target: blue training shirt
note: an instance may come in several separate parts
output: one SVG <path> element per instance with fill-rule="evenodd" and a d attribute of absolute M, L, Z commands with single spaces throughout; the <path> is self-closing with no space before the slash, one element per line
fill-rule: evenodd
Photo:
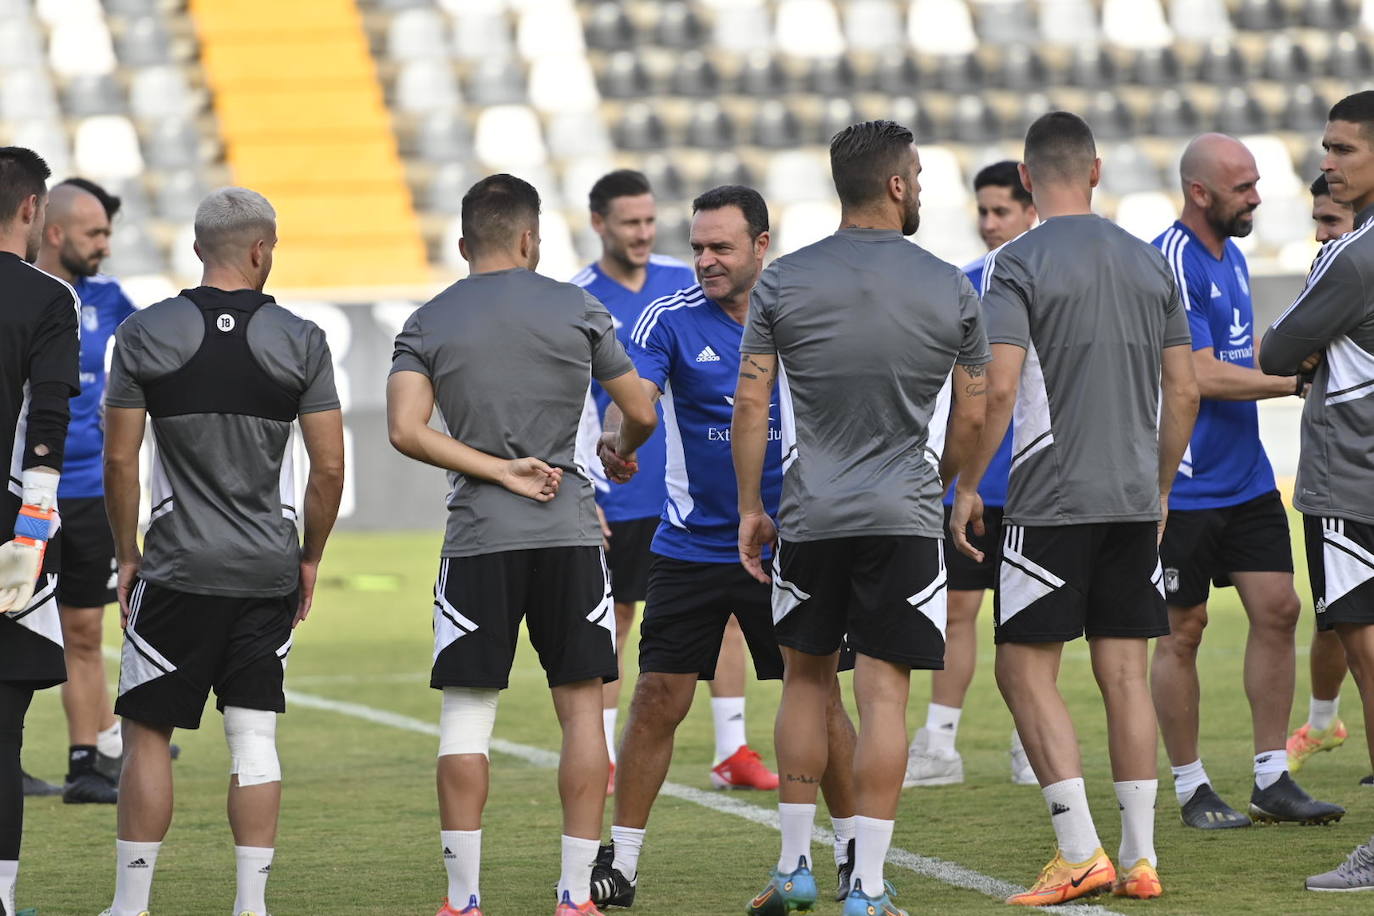
<path fill-rule="evenodd" d="M 1247 262 L 1235 243 L 1227 239 L 1221 259 L 1217 259 L 1183 222 L 1177 221 L 1154 241 L 1172 267 L 1187 314 L 1194 350 L 1211 348 L 1217 360 L 1254 369 L 1255 330 Z M 1185 510 L 1208 509 L 1238 505 L 1276 489 L 1275 477 L 1259 436 L 1257 404 L 1253 401 L 1226 401 L 1202 398 L 1192 437 L 1170 495 L 1170 508 Z"/>
<path fill-rule="evenodd" d="M 985 506 L 1005 507 L 1012 454 L 1013 427 L 1009 424 L 1007 433 L 999 448 L 989 463 L 978 488 Z M 982 295 L 983 281 L 986 255 L 965 266 L 963 270 L 975 289 Z M 945 494 L 944 501 L 946 506 L 953 505 L 954 489 L 952 485 Z"/>
<path fill-rule="evenodd" d="M 651 550 L 664 556 L 689 562 L 738 563 L 738 526 L 737 487 L 730 446 L 730 430 L 744 328 L 707 297 L 698 285 L 651 303 L 634 327 L 630 353 L 641 376 L 655 383 L 660 389 L 667 448 L 667 495 Z M 782 486 L 781 427 L 776 385 L 771 396 L 769 429 L 762 484 L 763 506 L 772 518 L 777 515 Z"/>
<path fill-rule="evenodd" d="M 103 497 L 102 451 L 104 434 L 101 408 L 106 382 L 106 362 L 114 332 L 120 323 L 135 312 L 135 307 L 114 278 L 102 275 L 79 279 L 73 286 L 80 301 L 80 394 L 70 400 L 70 418 L 65 449 L 65 457 L 58 491 L 59 499 Z"/>
<path fill-rule="evenodd" d="M 607 275 L 595 262 L 573 277 L 572 282 L 583 288 L 605 305 L 612 317 L 617 336 L 628 351 L 630 347 L 630 331 L 647 304 L 695 284 L 695 276 L 691 267 L 676 259 L 660 255 L 651 255 L 643 287 L 638 291 L 632 291 Z M 625 484 L 608 484 L 600 475 L 599 462 L 589 461 L 596 488 L 596 498 L 608 522 L 658 517 L 665 501 L 664 471 L 665 467 L 664 433 L 658 428 L 636 453 L 640 470 L 630 482 Z M 602 386 L 593 379 L 590 390 L 596 406 L 595 435 L 599 437 L 599 427 L 612 400 Z"/>

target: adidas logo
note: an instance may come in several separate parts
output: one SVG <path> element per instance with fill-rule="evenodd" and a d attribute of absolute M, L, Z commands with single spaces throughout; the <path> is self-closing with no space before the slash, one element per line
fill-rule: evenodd
<path fill-rule="evenodd" d="M 456 856 L 449 847 L 445 847 L 443 851 L 443 855 L 448 858 L 452 858 Z"/>
<path fill-rule="evenodd" d="M 1272 758 L 1272 754 L 1267 754 L 1256 758 L 1256 764 L 1263 764 L 1269 762 Z"/>
<path fill-rule="evenodd" d="M 266 875 L 270 874 L 271 868 L 272 868 L 271 864 L 268 864 L 259 869 L 258 874 Z"/>
<path fill-rule="evenodd" d="M 147 868 L 149 867 L 144 858 L 141 857 L 127 864 L 126 868 Z"/>
<path fill-rule="evenodd" d="M 1070 811 L 1070 807 L 1061 803 L 1055 802 L 1051 804 L 1051 816 L 1057 816 Z"/>
<path fill-rule="evenodd" d="M 1222 297 L 1222 293 L 1215 283 L 1214 281 L 1211 286 L 1210 298 L 1218 298 Z"/>
<path fill-rule="evenodd" d="M 699 363 L 710 362 L 718 362 L 722 358 L 715 352 L 711 346 L 707 345 L 696 357 L 695 361 Z"/>
<path fill-rule="evenodd" d="M 743 714 L 736 714 L 732 716 L 728 721 L 743 721 L 744 717 Z"/>
<path fill-rule="evenodd" d="M 955 727 L 953 723 L 946 723 L 939 726 L 941 730 L 954 731 Z"/>

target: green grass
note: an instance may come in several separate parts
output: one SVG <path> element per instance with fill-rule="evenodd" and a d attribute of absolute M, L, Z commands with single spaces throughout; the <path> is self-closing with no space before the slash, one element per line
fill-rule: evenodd
<path fill-rule="evenodd" d="M 276 916 L 433 913 L 444 890 L 433 788 L 435 738 L 299 706 L 282 722 L 279 732 L 286 788 L 277 857 L 268 897 Z M 437 722 L 439 695 L 426 687 L 430 652 L 430 592 L 439 542 L 434 535 L 338 535 L 331 546 L 312 618 L 298 632 L 287 687 Z M 1367 913 L 1374 902 L 1363 895 L 1315 895 L 1301 890 L 1304 876 L 1332 867 L 1374 831 L 1374 794 L 1355 785 L 1369 770 L 1357 696 L 1348 684 L 1342 715 L 1352 732 L 1345 748 L 1316 760 L 1301 776 L 1309 791 L 1350 809 L 1343 823 L 1330 828 L 1263 828 L 1207 834 L 1180 826 L 1168 778 L 1161 781 L 1157 842 L 1166 897 L 1154 902 L 1099 900 L 1116 911 L 1146 913 Z M 960 730 L 966 785 L 905 792 L 894 843 L 1022 885 L 1030 882 L 1051 851 L 1052 833 L 1039 791 L 1009 784 L 1007 756 L 1010 719 L 992 681 L 990 614 L 980 618 L 981 660 Z M 777 835 L 768 829 L 673 799 L 661 799 L 650 825 L 636 914 L 737 914 L 762 884 L 777 855 Z M 175 767 L 177 799 L 174 824 L 159 859 L 153 897 L 154 916 L 228 914 L 234 894 L 232 843 L 223 817 L 227 758 L 218 715 L 209 709 L 200 731 L 176 733 L 184 754 Z M 496 754 L 484 842 L 484 908 L 489 915 L 549 913 L 558 867 L 559 812 L 553 772 Z M 33 799 L 28 806 L 18 905 L 39 907 L 40 916 L 94 916 L 112 900 L 114 809 Z M 1218 791 L 1240 808 L 1247 800 L 1251 754 L 1248 711 L 1240 685 L 1245 622 L 1233 590 L 1217 593 L 1202 657 L 1204 755 Z M 1091 800 L 1105 847 L 1114 854 L 1120 833 L 1105 750 L 1105 724 L 1082 642 L 1067 650 L 1060 683 L 1077 718 Z M 532 653 L 523 652 L 499 712 L 498 737 L 553 750 L 559 741 L 550 702 Z M 55 689 L 38 696 L 28 717 L 26 767 L 56 781 L 65 767 L 65 726 Z M 892 868 L 903 904 L 914 913 L 1006 913 L 999 901 Z M 713 744 L 709 708 L 703 698 L 682 726 L 670 780 L 705 789 Z M 751 741 L 769 758 L 777 685 L 750 684 L 748 716 Z M 930 680 L 914 676 L 909 725 L 923 722 Z M 1295 724 L 1305 716 L 1307 687 L 1305 656 L 1300 654 Z M 830 885 L 830 856 L 817 854 L 824 886 Z M 1311 629 L 1310 609 L 1299 630 L 1304 649 Z M 743 800 L 771 807 L 774 797 L 760 794 Z M 821 903 L 818 913 L 839 913 L 839 905 Z M 111 613 L 107 642 L 117 645 Z"/>

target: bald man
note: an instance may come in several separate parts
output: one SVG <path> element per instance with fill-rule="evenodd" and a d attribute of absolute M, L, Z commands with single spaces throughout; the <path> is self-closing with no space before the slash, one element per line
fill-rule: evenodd
<path fill-rule="evenodd" d="M 116 327 L 136 310 L 115 279 L 97 273 L 110 252 L 111 221 L 121 201 L 92 183 L 70 180 L 55 186 L 49 194 L 48 215 L 36 264 L 41 269 L 71 285 L 80 300 L 81 334 L 80 395 L 72 399 L 62 480 L 58 492 L 63 548 L 57 589 L 69 680 L 60 688 L 70 736 L 67 775 L 61 792 L 66 803 L 115 803 L 122 739 L 107 687 L 101 648 L 103 607 L 114 602 L 114 547 L 104 509 L 101 458 L 104 437 L 101 413 L 105 384 L 105 357 Z"/>
<path fill-rule="evenodd" d="M 1171 633 L 1158 640 L 1152 664 L 1152 693 L 1185 825 L 1203 830 L 1250 826 L 1251 820 L 1323 823 L 1342 817 L 1341 807 L 1314 800 L 1292 780 L 1287 767 L 1286 732 L 1295 686 L 1295 630 L 1301 606 L 1294 588 L 1290 538 L 1286 512 L 1260 438 L 1256 400 L 1300 394 L 1293 377 L 1267 376 L 1256 368 L 1257 348 L 1247 262 L 1231 238 L 1249 236 L 1260 199 L 1255 158 L 1241 142 L 1221 134 L 1205 134 L 1191 141 L 1179 163 L 1184 205 L 1182 217 L 1155 240 L 1173 271 L 1187 314 L 1192 337 L 1192 359 L 1202 401 L 1194 430 L 1170 494 L 1168 522 L 1160 548 Z M 1255 756 L 1249 817 L 1226 804 L 1211 786 L 1199 753 L 1199 688 L 1197 653 L 1207 621 L 1209 587 L 1236 587 L 1249 620 L 1243 683 L 1251 709 Z"/>

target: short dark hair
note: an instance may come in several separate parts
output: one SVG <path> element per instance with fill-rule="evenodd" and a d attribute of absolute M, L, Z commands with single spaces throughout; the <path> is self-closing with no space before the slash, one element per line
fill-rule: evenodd
<path fill-rule="evenodd" d="M 641 172 L 630 169 L 620 169 L 608 173 L 599 178 L 589 192 L 589 210 L 603 216 L 608 213 L 613 200 L 622 197 L 638 196 L 652 193 L 652 188 L 646 176 Z"/>
<path fill-rule="evenodd" d="M 1051 178 L 1068 179 L 1084 177 L 1096 158 L 1095 141 L 1089 125 L 1078 115 L 1065 111 L 1054 111 L 1043 115 L 1033 122 L 1026 135 L 1023 159 L 1032 174 Z"/>
<path fill-rule="evenodd" d="M 889 178 L 898 172 L 899 164 L 915 140 L 911 129 L 889 120 L 875 120 L 852 125 L 835 134 L 830 143 L 830 161 L 833 182 L 842 205 L 855 206 L 869 203 L 882 196 Z"/>
<path fill-rule="evenodd" d="M 1017 162 L 1012 160 L 1004 160 L 984 167 L 976 175 L 973 184 L 975 192 L 985 187 L 1003 187 L 1009 190 L 1013 199 L 1027 207 L 1033 203 L 1030 193 L 1026 190 L 1021 181 Z"/>
<path fill-rule="evenodd" d="M 60 182 L 58 186 L 65 185 L 72 186 L 91 194 L 98 199 L 105 211 L 108 219 L 113 220 L 121 208 L 122 201 L 119 196 L 111 193 L 101 186 L 89 180 L 78 177 L 71 177 Z"/>
<path fill-rule="evenodd" d="M 1328 121 L 1344 121 L 1357 124 L 1366 139 L 1374 139 L 1374 90 L 1364 90 L 1347 96 L 1336 103 L 1329 111 Z"/>
<path fill-rule="evenodd" d="M 510 243 L 513 236 L 527 228 L 538 219 L 541 203 L 537 190 L 528 182 L 506 173 L 499 173 L 483 178 L 472 186 L 464 196 L 461 203 L 461 221 L 462 235 L 470 251 L 478 253 Z"/>
<path fill-rule="evenodd" d="M 1309 187 L 1309 191 L 1314 199 L 1324 196 L 1331 196 L 1331 194 L 1327 180 L 1324 173 L 1317 176 L 1311 183 Z"/>
<path fill-rule="evenodd" d="M 761 194 L 755 189 L 740 185 L 723 185 L 709 190 L 696 197 L 692 203 L 693 216 L 699 212 L 717 210 L 730 206 L 737 207 L 745 218 L 751 238 L 756 238 L 770 228 L 768 208 Z"/>
<path fill-rule="evenodd" d="M 15 218 L 23 201 L 34 195 L 42 197 L 47 193 L 46 181 L 52 174 L 46 162 L 35 152 L 25 147 L 0 147 L 0 225 L 7 225 Z"/>

